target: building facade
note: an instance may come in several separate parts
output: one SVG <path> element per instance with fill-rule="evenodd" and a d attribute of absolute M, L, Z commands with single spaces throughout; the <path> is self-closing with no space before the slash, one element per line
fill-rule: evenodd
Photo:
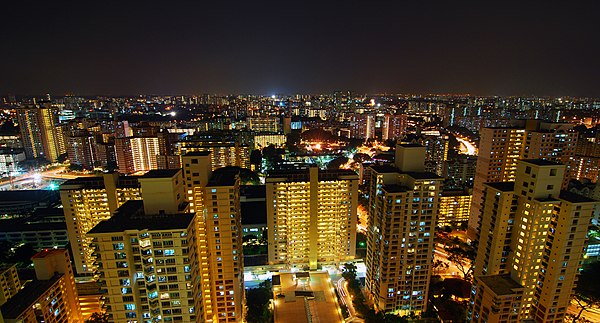
<path fill-rule="evenodd" d="M 268 252 L 270 264 L 286 264 L 290 266 L 307 265 L 312 269 L 316 269 L 318 263 L 337 263 L 354 258 L 355 254 L 358 193 L 358 175 L 352 171 L 344 170 L 331 170 L 321 171 L 314 165 L 307 169 L 295 171 L 273 173 L 266 179 L 267 201 Z"/>
<path fill-rule="evenodd" d="M 64 249 L 51 249 L 38 253 L 32 257 L 36 279 L 26 284 L 2 306 L 2 316 L 5 323 L 37 322 L 60 323 L 80 323 L 82 319 L 78 296 L 68 251 Z"/>
<path fill-rule="evenodd" d="M 596 201 L 561 189 L 566 166 L 555 162 L 539 159 L 531 159 L 518 161 L 514 183 L 488 183 L 484 193 L 482 232 L 477 254 L 475 275 L 469 319 L 473 322 L 520 322 L 530 320 L 536 322 L 563 322 L 575 287 L 579 269 L 582 263 L 587 242 L 586 237 Z M 510 298 L 519 297 L 519 303 L 497 302 L 492 308 L 488 307 L 499 294 L 496 287 L 506 289 L 507 285 L 514 287 Z M 495 294 L 485 293 L 486 289 L 496 290 Z M 503 281 L 498 287 L 492 281 Z"/>
<path fill-rule="evenodd" d="M 472 195 L 464 191 L 442 191 L 440 198 L 439 211 L 437 222 L 437 227 L 443 227 L 447 226 L 454 227 L 459 227 L 468 223 L 471 206 Z"/>
<path fill-rule="evenodd" d="M 242 231 L 239 185 L 239 177 L 237 172 L 225 169 L 213 170 L 211 152 L 192 152 L 182 156 L 182 162 L 184 173 L 186 194 L 191 210 L 197 214 L 196 228 L 197 232 L 197 252 L 200 266 L 194 272 L 194 293 L 201 296 L 196 299 L 196 308 L 204 308 L 203 315 L 204 321 L 221 322 L 240 322 L 244 321 L 245 305 L 245 294 L 243 278 L 243 264 Z"/>
<path fill-rule="evenodd" d="M 119 176 L 116 172 L 98 177 L 83 177 L 66 181 L 60 187 L 60 194 L 65 216 L 70 244 L 73 252 L 74 266 L 78 275 L 93 275 L 95 270 L 93 250 L 90 246 L 91 238 L 87 237 L 87 232 L 100 222 L 111 217 L 118 207 L 127 201 L 141 199 L 138 177 Z"/>
<path fill-rule="evenodd" d="M 56 126 L 58 123 L 59 109 L 50 105 L 49 101 L 48 103 L 37 104 L 21 107 L 17 109 L 17 114 L 23 147 L 27 158 L 30 159 L 41 157 L 46 159 L 51 162 L 57 161 L 58 156 L 65 152 L 61 148 L 61 140 L 64 145 L 64 138 L 59 138 L 58 128 Z"/>
<path fill-rule="evenodd" d="M 426 311 L 433 257 L 433 239 L 439 206 L 439 195 L 443 179 L 435 174 L 425 171 L 425 147 L 414 145 L 397 145 L 395 166 L 371 166 L 372 175 L 369 193 L 369 218 L 367 232 L 367 252 L 365 263 L 367 268 L 366 281 L 366 290 L 374 305 L 376 310 L 403 315 L 418 314 Z"/>

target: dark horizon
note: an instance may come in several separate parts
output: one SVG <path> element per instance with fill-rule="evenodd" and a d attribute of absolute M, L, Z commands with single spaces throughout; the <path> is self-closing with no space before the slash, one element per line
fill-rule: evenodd
<path fill-rule="evenodd" d="M 600 4 L 595 2 L 585 3 L 508 2 L 494 3 L 439 3 L 413 4 L 353 1 L 328 3 L 285 3 L 275 2 L 204 4 L 197 3 L 148 5 L 113 3 L 92 3 L 66 4 L 23 2 L 9 4 L 0 23 L 3 50 L 0 54 L 0 93 L 78 95 L 136 96 L 142 93 L 211 93 L 225 96 L 233 93 L 272 94 L 320 94 L 349 89 L 356 93 L 469 94 L 475 96 L 600 97 L 600 47 L 596 17 Z"/>

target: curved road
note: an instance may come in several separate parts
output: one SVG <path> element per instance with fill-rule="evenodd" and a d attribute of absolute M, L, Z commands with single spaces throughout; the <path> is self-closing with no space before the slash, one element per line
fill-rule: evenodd
<path fill-rule="evenodd" d="M 351 296 L 348 291 L 347 288 L 348 283 L 346 282 L 344 278 L 340 278 L 335 285 L 338 291 L 340 298 L 341 303 L 346 306 L 351 316 L 344 321 L 349 322 L 364 322 L 364 320 L 356 316 L 356 311 L 353 305 Z"/>

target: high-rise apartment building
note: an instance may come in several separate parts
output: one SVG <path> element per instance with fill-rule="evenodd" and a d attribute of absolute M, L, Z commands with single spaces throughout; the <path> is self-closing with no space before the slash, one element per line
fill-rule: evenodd
<path fill-rule="evenodd" d="M 212 161 L 211 161 L 213 170 L 223 167 L 230 166 L 236 166 L 250 169 L 250 147 L 247 145 L 241 144 L 234 142 L 218 140 L 214 141 L 208 140 L 195 140 L 192 138 L 178 142 L 179 155 L 184 156 L 189 153 L 200 152 L 210 152 Z"/>
<path fill-rule="evenodd" d="M 2 316 L 5 322 L 37 322 L 60 323 L 77 323 L 82 321 L 81 313 L 78 296 L 68 251 L 64 249 L 50 249 L 38 253 L 32 257 L 36 279 L 27 283 L 12 297 L 2 306 Z"/>
<path fill-rule="evenodd" d="M 400 143 L 405 144 L 417 144 L 425 147 L 426 154 L 425 157 L 425 169 L 426 171 L 435 173 L 440 176 L 444 175 L 445 166 L 448 159 L 449 147 L 449 137 L 446 135 L 436 134 L 438 135 L 431 135 L 412 134 L 408 135 L 404 135 L 400 140 Z"/>
<path fill-rule="evenodd" d="M 527 120 L 514 127 L 481 128 L 480 137 L 479 151 L 473 189 L 473 200 L 467 235 L 473 240 L 478 240 L 482 216 L 480 207 L 483 200 L 484 183 L 495 182 L 511 181 L 515 179 L 517 160 L 522 158 L 529 159 L 543 159 L 560 162 L 570 165 L 574 154 L 577 140 L 571 124 L 542 122 L 538 120 Z M 569 176 L 565 176 L 562 185 L 564 186 Z M 567 175 L 573 173 L 567 169 Z"/>
<path fill-rule="evenodd" d="M 101 221 L 110 218 L 117 208 L 127 201 L 140 199 L 140 185 L 137 177 L 120 176 L 116 173 L 105 174 L 101 177 L 83 177 L 66 181 L 60 187 L 60 194 L 66 220 L 69 239 L 73 254 L 74 266 L 78 275 L 92 275 L 95 271 L 93 250 L 90 246 L 91 238 L 87 237 L 87 232 Z"/>
<path fill-rule="evenodd" d="M 432 266 L 435 228 L 439 205 L 439 195 L 443 179 L 435 174 L 425 171 L 425 147 L 414 144 L 398 144 L 396 150 L 395 167 L 388 165 L 371 165 L 371 185 L 369 189 L 369 218 L 367 232 L 367 252 L 365 263 L 367 268 L 366 281 L 366 290 L 373 302 L 376 310 L 403 315 L 422 313 L 426 310 Z"/>
<path fill-rule="evenodd" d="M 350 138 L 366 139 L 370 139 L 375 138 L 375 129 L 376 121 L 374 115 L 360 114 L 355 114 L 350 116 Z"/>
<path fill-rule="evenodd" d="M 176 155 L 177 148 L 176 145 L 181 135 L 178 133 L 172 133 L 164 131 L 157 133 L 158 142 L 159 146 L 159 153 L 157 156 L 157 165 L 158 169 L 176 169 L 181 168 L 180 160 L 180 156 Z"/>
<path fill-rule="evenodd" d="M 270 132 L 277 133 L 280 129 L 279 123 L 280 119 L 277 117 L 250 117 L 247 121 L 249 129 L 256 132 Z"/>
<path fill-rule="evenodd" d="M 203 320 L 209 322 L 240 322 L 244 320 L 245 304 L 243 276 L 242 228 L 239 186 L 239 177 L 237 172 L 225 169 L 218 169 L 213 171 L 211 152 L 192 152 L 182 156 L 182 162 L 184 173 L 186 191 L 191 210 L 197 214 L 196 228 L 197 232 L 197 242 L 198 268 L 194 272 L 194 294 L 199 296 L 196 300 L 196 308 L 203 308 Z"/>
<path fill-rule="evenodd" d="M 581 136 L 577 142 L 575 155 L 571 164 L 572 165 L 571 179 L 576 179 L 581 181 L 586 179 L 592 182 L 597 183 L 600 178 L 600 133 L 597 133 L 594 137 L 588 138 Z"/>
<path fill-rule="evenodd" d="M 482 230 L 477 253 L 472 299 L 469 317 L 472 322 L 523 322 L 529 320 L 536 322 L 563 322 L 583 259 L 586 243 L 586 237 L 596 201 L 561 189 L 566 166 L 555 162 L 539 159 L 519 160 L 514 182 L 490 183 L 485 185 L 484 194 Z"/>
<path fill-rule="evenodd" d="M 354 171 L 340 169 L 332 170 L 319 170 L 315 165 L 306 169 L 271 173 L 266 179 L 267 203 L 268 251 L 270 264 L 282 264 L 303 266 L 307 265 L 316 270 L 318 264 L 337 263 L 354 258 L 355 254 L 358 194 L 358 176 Z"/>
<path fill-rule="evenodd" d="M 99 280 L 106 292 L 105 300 L 110 322 L 151 322 L 158 321 L 203 322 L 196 317 L 202 310 L 194 307 L 194 299 L 192 274 L 195 258 L 195 229 L 193 213 L 185 213 L 185 209 L 177 213 L 146 214 L 143 201 L 129 201 L 120 207 L 112 218 L 102 221 L 87 234 L 94 239 L 98 261 Z"/>
<path fill-rule="evenodd" d="M 21 107 L 17 109 L 17 116 L 24 150 L 28 159 L 41 157 L 46 159 L 51 162 L 57 161 L 59 155 L 65 152 L 61 148 L 61 143 L 64 139 L 59 137 L 57 128 L 59 112 L 58 108 L 52 107 L 48 101 L 47 103 L 38 104 Z"/>
<path fill-rule="evenodd" d="M 195 249 L 195 227 L 194 214 L 189 212 L 189 205 L 186 201 L 181 170 L 153 170 L 139 178 L 143 200 L 130 200 L 121 205 L 115 212 L 113 216 L 98 223 L 86 235 L 93 240 L 98 280 L 105 289 L 107 310 L 110 322 L 121 322 L 136 321 L 150 322 L 159 320 L 168 321 L 195 322 L 196 318 L 192 278 L 192 271 L 196 266 Z"/>
<path fill-rule="evenodd" d="M 441 192 L 439 208 L 439 214 L 437 220 L 437 227 L 443 227 L 447 226 L 454 227 L 458 227 L 462 225 L 467 224 L 471 208 L 471 202 L 472 196 L 470 193 L 463 191 L 445 191 L 447 190 Z"/>
<path fill-rule="evenodd" d="M 480 132 L 479 154 L 477 160 L 476 172 L 474 181 L 471 211 L 468 226 L 468 231 L 469 237 L 473 240 L 479 240 L 479 231 L 481 220 L 481 204 L 483 201 L 483 195 L 484 183 L 510 181 L 514 180 L 516 172 L 516 161 L 521 158 L 521 153 L 525 137 L 525 130 L 516 128 L 499 128 L 482 128 Z"/>
<path fill-rule="evenodd" d="M 118 168 L 121 173 L 131 173 L 158 169 L 157 157 L 160 153 L 158 137 L 129 137 L 125 138 L 115 138 L 115 144 Z"/>
<path fill-rule="evenodd" d="M 382 140 L 395 139 L 399 138 L 406 132 L 408 124 L 408 117 L 406 114 L 402 114 L 394 115 L 386 114 L 382 123 Z"/>
<path fill-rule="evenodd" d="M 88 170 L 94 168 L 98 160 L 96 152 L 96 142 L 92 134 L 87 131 L 79 131 L 75 132 L 71 132 L 66 138 L 66 149 L 68 158 L 71 164 L 77 164 Z"/>

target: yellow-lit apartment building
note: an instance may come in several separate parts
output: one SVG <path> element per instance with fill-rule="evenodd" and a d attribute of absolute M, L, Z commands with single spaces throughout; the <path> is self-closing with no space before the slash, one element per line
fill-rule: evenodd
<path fill-rule="evenodd" d="M 559 162 L 570 166 L 574 155 L 577 141 L 577 135 L 573 129 L 573 124 L 544 122 L 537 120 L 521 120 L 519 125 L 515 127 L 504 127 L 482 128 L 480 132 L 479 152 L 477 162 L 473 190 L 473 196 L 471 208 L 471 214 L 468 225 L 468 234 L 470 239 L 478 241 L 481 222 L 481 204 L 483 200 L 484 183 L 510 181 L 515 180 L 517 160 L 522 159 L 544 159 Z M 576 176 L 575 171 L 569 167 L 561 185 L 565 185 L 569 178 Z"/>
<path fill-rule="evenodd" d="M 200 152 L 210 152 L 212 169 L 214 170 L 218 168 L 229 166 L 236 166 L 250 169 L 250 147 L 246 145 L 242 145 L 236 142 L 222 141 L 219 140 L 215 141 L 199 140 L 187 139 L 177 143 L 178 151 L 179 155 L 182 157 L 189 153 Z"/>
<path fill-rule="evenodd" d="M 444 227 L 448 226 L 453 227 L 458 227 L 468 222 L 471 209 L 471 203 L 472 195 L 463 191 L 442 191 L 440 198 L 439 211 L 437 222 L 437 227 Z"/>
<path fill-rule="evenodd" d="M 471 322 L 563 322 L 576 284 L 577 275 L 583 259 L 588 227 L 597 201 L 569 192 L 560 190 L 566 166 L 562 164 L 542 159 L 519 160 L 514 182 L 486 184 L 484 192 L 483 219 L 476 261 L 475 274 L 469 318 Z"/>
<path fill-rule="evenodd" d="M 55 162 L 58 158 L 58 156 L 66 152 L 64 144 L 64 138 L 57 125 L 58 121 L 59 109 L 55 107 L 51 106 L 49 102 L 25 106 L 17 109 L 17 114 L 23 147 L 26 155 L 29 159 L 41 157 L 46 159 L 51 162 Z"/>
<path fill-rule="evenodd" d="M 207 322 L 244 322 L 245 304 L 243 273 L 242 230 L 240 204 L 239 179 L 237 172 L 225 169 L 217 169 L 213 171 L 211 152 L 205 152 L 190 152 L 182 157 L 186 193 L 191 211 L 196 212 L 197 216 L 196 228 L 197 232 L 197 242 L 198 268 L 194 272 L 194 294 L 199 296 L 196 300 L 196 308 L 203 308 L 203 320 Z"/>
<path fill-rule="evenodd" d="M 434 173 L 425 172 L 425 147 L 414 144 L 399 144 L 396 148 L 395 166 L 385 165 L 371 165 L 372 177 L 369 192 L 369 219 L 367 231 L 366 278 L 366 291 L 376 310 L 401 315 L 419 314 L 427 310 L 429 286 L 432 269 L 435 227 L 439 208 L 439 196 L 443 179 Z"/>
<path fill-rule="evenodd" d="M 127 201 L 140 199 L 140 185 L 136 176 L 119 176 L 117 172 L 97 177 L 82 177 L 65 181 L 60 187 L 60 194 L 65 216 L 70 244 L 73 252 L 74 266 L 78 276 L 93 275 L 95 271 L 94 264 L 93 250 L 90 246 L 91 239 L 85 234 L 101 221 L 110 218 L 116 209 Z"/>
<path fill-rule="evenodd" d="M 290 171 L 273 172 L 266 179 L 267 222 L 268 232 L 268 258 L 270 264 L 286 264 L 290 266 L 308 266 L 312 269 L 317 269 L 318 264 L 335 264 L 354 258 L 355 254 L 358 197 L 358 176 L 354 171 L 340 169 L 332 170 L 320 170 L 314 165 L 307 169 Z"/>
<path fill-rule="evenodd" d="M 105 303 L 110 322 L 202 322 L 201 315 L 202 309 L 195 307 L 192 276 L 192 272 L 197 265 L 195 253 L 196 249 L 195 214 L 189 212 L 189 205 L 185 200 L 182 172 L 178 170 L 154 170 L 139 179 L 141 187 L 143 200 L 131 200 L 120 206 L 112 217 L 97 224 L 87 235 L 93 239 L 94 243 L 99 281 L 106 293 Z"/>
<path fill-rule="evenodd" d="M 500 127 L 493 128 L 482 128 L 480 131 L 479 154 L 477 159 L 476 172 L 473 184 L 473 191 L 471 209 L 471 214 L 468 223 L 468 234 L 470 239 L 475 240 L 479 240 L 479 233 L 482 219 L 481 216 L 481 204 L 483 200 L 484 183 L 511 181 L 515 179 L 517 160 L 521 158 L 521 153 L 525 137 L 525 129 Z"/>
<path fill-rule="evenodd" d="M 22 289 L 2 306 L 2 317 L 5 323 L 33 323 L 37 322 L 58 323 L 77 323 L 82 322 L 81 312 L 78 300 L 78 296 L 68 251 L 64 249 L 50 249 L 38 253 L 32 257 L 36 279 L 25 284 Z"/>

